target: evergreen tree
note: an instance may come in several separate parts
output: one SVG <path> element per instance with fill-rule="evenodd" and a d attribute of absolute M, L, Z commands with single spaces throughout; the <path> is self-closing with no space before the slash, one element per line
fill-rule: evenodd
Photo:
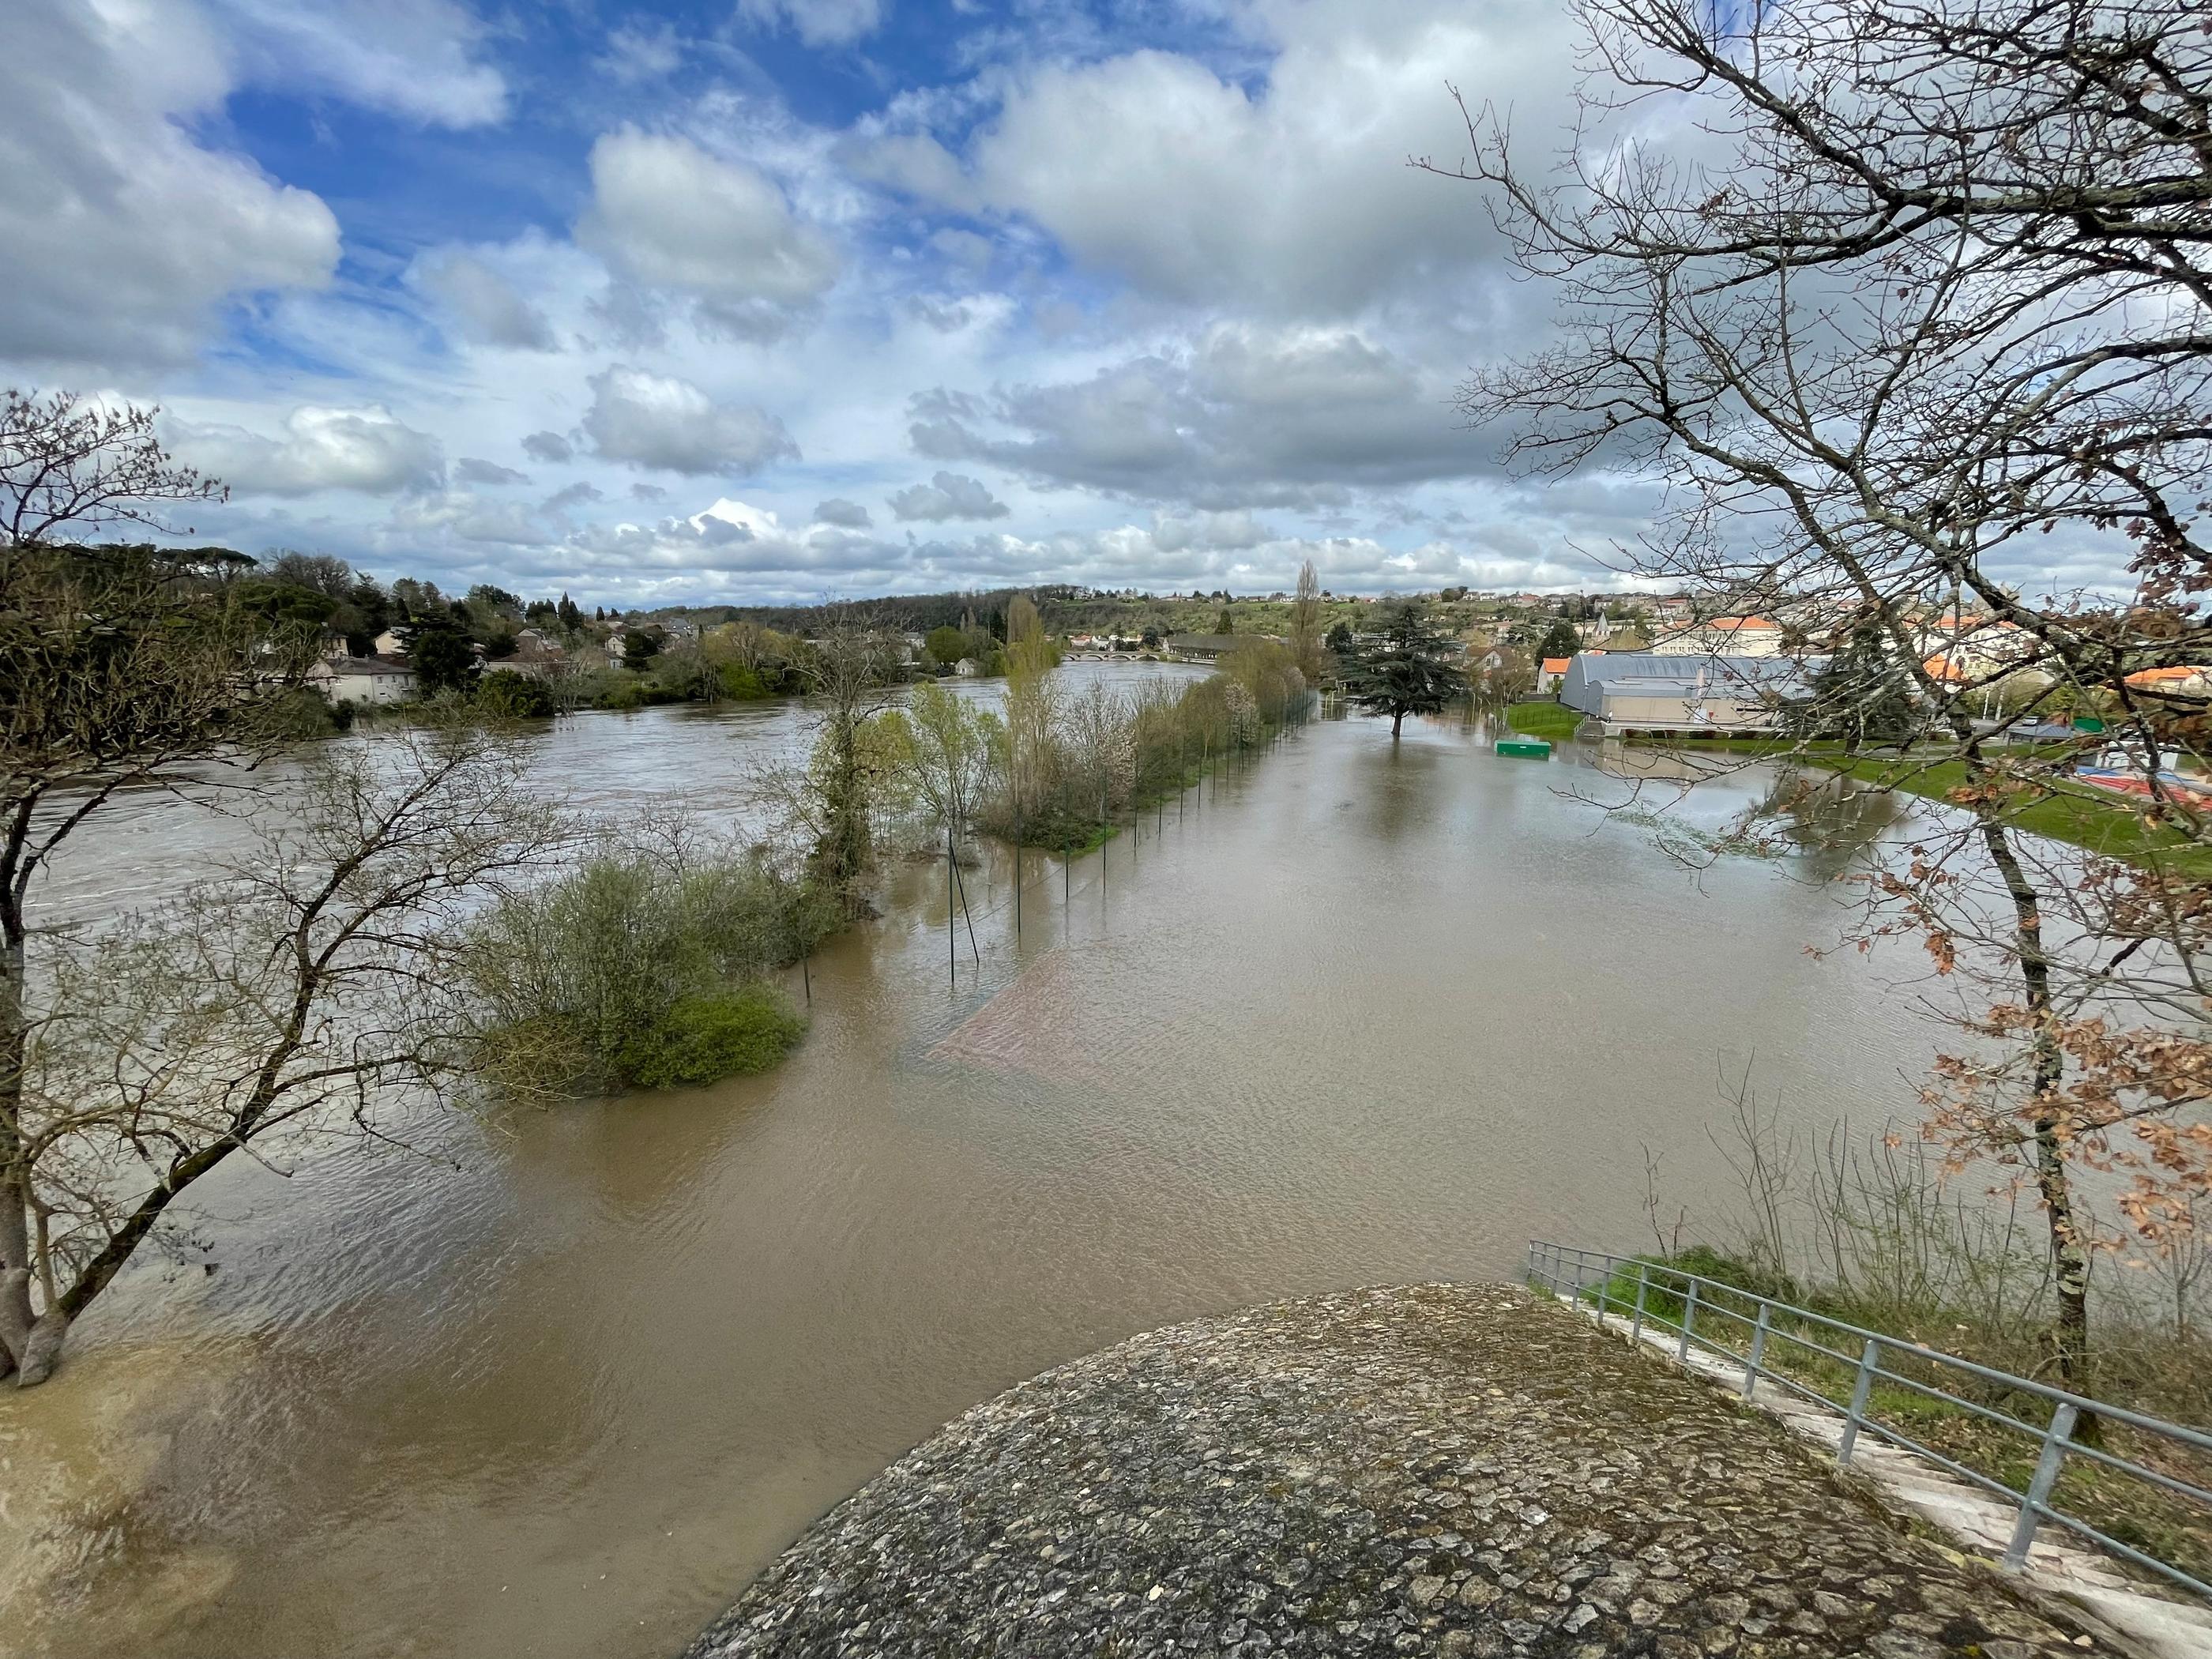
<path fill-rule="evenodd" d="M 416 673 L 419 690 L 426 696 L 444 690 L 467 690 L 477 673 L 475 655 L 466 635 L 451 623 L 441 622 L 415 628 L 409 643 L 409 657 Z"/>
<path fill-rule="evenodd" d="M 1538 645 L 1534 653 L 1540 661 L 1548 658 L 1570 658 L 1582 651 L 1582 642 L 1577 631 L 1568 619 L 1562 617 L 1554 621 Z"/>
<path fill-rule="evenodd" d="M 582 620 L 580 610 L 564 590 L 556 605 L 556 613 L 561 625 L 565 630 L 574 631 L 580 627 Z"/>
<path fill-rule="evenodd" d="M 1840 738 L 1850 753 L 1869 744 L 1890 745 L 1907 744 L 1924 727 L 1926 720 L 1913 694 L 1909 676 L 1881 629 L 1869 621 L 1856 625 L 1813 678 L 1808 696 L 1788 702 L 1781 713 L 1784 732 L 1796 738 Z"/>
<path fill-rule="evenodd" d="M 1344 668 L 1345 684 L 1352 702 L 1364 713 L 1392 717 L 1394 740 L 1399 737 L 1406 714 L 1437 714 L 1466 694 L 1465 675 L 1452 661 L 1452 642 L 1430 619 L 1426 606 L 1419 600 L 1407 600 L 1390 605 L 1380 631 L 1355 641 Z"/>

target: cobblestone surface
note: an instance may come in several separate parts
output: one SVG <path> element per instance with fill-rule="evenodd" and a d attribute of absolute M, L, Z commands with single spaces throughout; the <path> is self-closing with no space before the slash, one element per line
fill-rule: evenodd
<path fill-rule="evenodd" d="M 1417 1286 L 1307 1298 L 1154 1332 L 1034 1378 L 952 1423 L 835 1510 L 790 1550 L 693 1646 L 689 1659 L 769 1656 L 1536 1655 L 1572 1658 L 1873 1655 L 1880 1659 L 2013 1658 L 2096 1651 L 2022 1602 L 1990 1571 L 1926 1543 L 1844 1485 L 1771 1421 L 1563 1311 L 1505 1286 Z"/>

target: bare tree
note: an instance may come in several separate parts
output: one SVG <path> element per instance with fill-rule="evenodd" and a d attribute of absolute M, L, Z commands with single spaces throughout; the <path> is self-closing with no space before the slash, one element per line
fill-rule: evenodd
<path fill-rule="evenodd" d="M 2207 547 L 2193 524 L 2212 455 L 2212 41 L 2190 0 L 1847 0 L 1716 10 L 1690 0 L 1583 0 L 1589 74 L 1581 122 L 1554 176 L 1530 171 L 1494 111 L 1469 112 L 1473 157 L 1452 174 L 1481 183 L 1522 268 L 1550 282 L 1561 312 L 1549 346 L 1470 380 L 1462 399 L 1471 418 L 1511 423 L 1510 459 L 1538 473 L 1601 465 L 1663 477 L 1674 508 L 1665 529 L 1628 556 L 1639 572 L 1691 580 L 1732 610 L 1782 610 L 1821 641 L 1887 656 L 1940 745 L 1920 763 L 1958 768 L 1956 827 L 1933 826 L 1899 863 L 1873 873 L 1863 938 L 1911 931 L 1940 975 L 1972 977 L 1986 1007 L 1929 1088 L 1929 1127 L 1955 1154 L 2019 1163 L 2042 1200 L 2057 1285 L 2055 1363 L 2076 1382 L 2087 1367 L 2090 1231 L 2070 1176 L 2076 1164 L 2117 1166 L 2134 1177 L 2126 1214 L 2153 1241 L 2196 1211 L 2182 1200 L 2212 1180 L 2212 1142 L 2189 1125 L 2211 1081 L 2198 960 L 2212 898 L 2187 853 L 2209 841 L 2203 796 L 2177 784 L 2168 758 L 2203 746 Z M 2079 744 L 2011 751 L 1994 743 L 2014 720 L 2087 707 L 2109 717 L 2096 745 L 2128 769 L 2151 830 L 2129 861 L 2083 858 L 2019 832 L 2023 813 L 2078 796 Z M 2129 598 L 2022 593 L 2004 571 L 2044 562 L 2045 550 L 2130 568 Z M 2033 686 L 1991 730 L 1974 695 L 2023 678 Z"/>
<path fill-rule="evenodd" d="M 262 630 L 236 606 L 234 593 L 192 563 L 145 547 L 82 548 L 49 540 L 119 522 L 150 526 L 162 502 L 220 498 L 220 487 L 168 462 L 151 432 L 152 411 L 88 410 L 67 392 L 34 400 L 9 391 L 0 410 L 0 1376 L 17 1364 L 33 1316 L 29 1294 L 36 1206 L 21 1121 L 29 1027 L 27 1008 L 33 899 L 40 877 L 64 845 L 123 790 L 182 781 L 210 757 L 251 750 L 256 690 L 265 678 L 282 678 L 282 665 L 263 660 L 256 649 Z"/>
<path fill-rule="evenodd" d="M 41 398 L 10 388 L 0 392 L 0 550 L 37 546 L 64 537 L 76 540 L 118 523 L 161 531 L 169 528 L 160 515 L 166 505 L 226 501 L 226 487 L 172 459 L 154 434 L 158 409 L 89 404 L 75 392 L 56 392 Z M 8 567 L 0 560 L 0 580 Z"/>
<path fill-rule="evenodd" d="M 310 763 L 305 781 L 253 814 L 254 850 L 170 904 L 57 950 L 29 1020 L 26 1073 L 15 1116 L 15 1168 L 35 1223 L 28 1263 L 8 1268 L 11 1310 L 36 1289 L 33 1322 L 2 1328 L 26 1387 L 46 1379 L 70 1325 L 153 1238 L 193 1184 L 237 1155 L 264 1162 L 296 1158 L 327 1137 L 401 1143 L 422 1103 L 457 1085 L 471 1062 L 459 957 L 464 914 L 511 876 L 547 857 L 565 841 L 558 817 L 523 787 L 520 751 L 479 728 L 452 724 L 331 747 Z"/>

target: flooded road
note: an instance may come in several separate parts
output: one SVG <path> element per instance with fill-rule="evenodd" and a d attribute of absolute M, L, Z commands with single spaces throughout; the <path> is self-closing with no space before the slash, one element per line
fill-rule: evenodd
<path fill-rule="evenodd" d="M 227 1170 L 197 1223 L 216 1270 L 138 1270 L 85 1320 L 54 1382 L 30 1395 L 0 1390 L 3 1629 L 22 1654 L 295 1659 L 311 1655 L 657 1658 L 674 1653 L 806 1523 L 945 1419 L 1035 1371 L 1146 1328 L 1268 1298 L 1380 1282 L 1514 1275 L 1532 1233 L 1613 1247 L 1645 1242 L 1643 1146 L 1662 1154 L 1668 1191 L 1694 1208 L 1725 1191 L 1705 1131 L 1727 1114 L 1716 1082 L 1756 1055 L 1758 1081 L 1806 1127 L 1901 1110 L 1936 1035 L 1905 1015 L 1876 962 L 1807 956 L 1840 929 L 1837 896 L 1771 864 L 1735 860 L 1693 877 L 1640 829 L 1571 798 L 1611 781 L 1572 757 L 1504 762 L 1458 723 L 1316 723 L 1073 866 L 1030 854 L 1017 939 L 1010 856 L 968 878 L 982 966 L 948 986 L 941 866 L 897 870 L 884 917 L 830 941 L 812 963 L 812 1032 L 777 1073 L 685 1092 L 580 1103 L 493 1130 L 455 1117 L 431 1157 L 344 1158 L 292 1174 Z M 799 713 L 777 706 L 577 717 L 541 740 L 547 782 L 601 810 L 679 796 L 708 815 L 738 810 L 745 756 L 802 740 Z M 119 902 L 140 890 L 133 844 L 194 855 L 175 805 L 149 802 L 101 855 L 58 872 L 79 902 Z M 1717 784 L 1696 815 L 1717 819 L 1753 784 Z"/>

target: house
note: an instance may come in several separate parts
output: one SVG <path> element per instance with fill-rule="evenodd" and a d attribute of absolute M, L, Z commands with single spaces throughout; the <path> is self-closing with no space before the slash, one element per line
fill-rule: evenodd
<path fill-rule="evenodd" d="M 343 657 L 322 659 L 307 672 L 306 682 L 318 690 L 332 703 L 347 702 L 359 705 L 384 706 L 402 702 L 416 694 L 417 678 L 414 669 L 403 664 L 388 662 L 380 657 L 362 658 Z"/>
<path fill-rule="evenodd" d="M 1662 656 L 1767 658 L 1782 654 L 1784 631 L 1779 622 L 1760 616 L 1716 617 L 1666 632 L 1651 647 L 1651 654 Z"/>
<path fill-rule="evenodd" d="M 373 647 L 374 654 L 379 658 L 404 659 L 407 654 L 406 641 L 398 631 L 387 629 L 376 636 Z"/>
<path fill-rule="evenodd" d="M 1541 659 L 1536 678 L 1535 690 L 1540 693 L 1547 693 L 1557 690 L 1568 672 L 1572 658 L 1553 657 Z M 1603 655 L 1599 653 L 1589 654 Z"/>
<path fill-rule="evenodd" d="M 981 673 L 981 667 L 974 659 L 963 657 L 955 664 L 953 672 L 956 676 L 961 678 L 978 678 Z"/>
<path fill-rule="evenodd" d="M 2175 696 L 2199 699 L 2212 695 L 2212 671 L 2200 665 L 2175 665 L 2140 670 L 2125 677 L 2125 684 L 2135 690 L 2170 697 Z"/>
<path fill-rule="evenodd" d="M 1810 694 L 1810 677 L 1819 662 L 1767 657 L 1687 657 L 1656 652 L 1645 654 L 1584 653 L 1573 657 L 1559 684 L 1559 702 L 1604 723 L 1605 734 L 1757 732 L 1777 729 L 1784 704 Z"/>
<path fill-rule="evenodd" d="M 1948 616 L 1933 618 L 1920 628 L 1920 647 L 1927 653 L 1923 666 L 1934 680 L 1951 686 L 1986 685 L 2015 673 L 2030 673 L 2047 682 L 2049 677 L 2033 665 L 2041 648 L 2034 636 L 2011 623 L 1976 617 Z"/>
<path fill-rule="evenodd" d="M 507 657 L 487 663 L 487 666 L 515 672 L 528 678 L 543 680 L 556 679 L 566 665 L 566 653 L 564 647 L 534 629 L 524 629 L 516 635 L 514 651 Z"/>

